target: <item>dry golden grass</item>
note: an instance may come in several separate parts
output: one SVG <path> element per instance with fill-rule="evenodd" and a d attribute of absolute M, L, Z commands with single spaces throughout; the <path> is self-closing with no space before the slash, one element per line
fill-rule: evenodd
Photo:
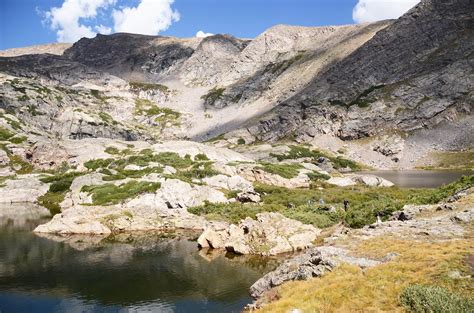
<path fill-rule="evenodd" d="M 343 264 L 323 277 L 305 281 L 287 283 L 279 288 L 280 299 L 265 306 L 260 312 L 289 312 L 293 309 L 297 308 L 304 312 L 395 312 L 404 312 L 398 301 L 401 292 L 406 286 L 416 283 L 440 285 L 458 293 L 473 297 L 474 291 L 470 279 L 453 279 L 448 276 L 449 271 L 458 270 L 465 276 L 470 269 L 464 264 L 466 256 L 473 253 L 473 244 L 469 239 L 455 240 L 448 242 L 435 243 L 410 241 L 393 238 L 375 238 L 363 242 L 356 247 L 355 251 L 359 254 L 372 257 L 382 257 L 391 251 L 400 254 L 395 260 L 363 271 L 358 267 Z"/>

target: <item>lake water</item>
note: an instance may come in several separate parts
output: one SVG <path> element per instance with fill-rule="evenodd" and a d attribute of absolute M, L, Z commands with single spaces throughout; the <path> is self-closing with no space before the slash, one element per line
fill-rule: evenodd
<path fill-rule="evenodd" d="M 38 236 L 31 232 L 42 220 L 19 217 L 14 219 L 8 218 L 0 219 L 0 313 L 67 312 L 239 312 L 252 300 L 248 295 L 249 287 L 264 274 L 277 266 L 278 260 L 272 259 L 224 256 L 220 253 L 209 254 L 198 250 L 194 234 L 186 233 L 176 233 L 170 234 L 150 233 L 138 235 L 123 234 L 113 238 L 77 236 L 62 237 Z"/>
<path fill-rule="evenodd" d="M 382 177 L 392 182 L 399 187 L 412 188 L 433 188 L 450 183 L 458 179 L 464 175 L 473 175 L 474 171 L 438 171 L 416 170 L 408 170 L 406 171 L 374 171 L 360 172 L 363 173 L 370 174 Z"/>

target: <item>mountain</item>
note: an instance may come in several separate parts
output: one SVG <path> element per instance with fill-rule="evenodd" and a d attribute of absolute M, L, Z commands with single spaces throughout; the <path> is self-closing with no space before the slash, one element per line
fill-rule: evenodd
<path fill-rule="evenodd" d="M 435 152 L 470 150 L 474 145 L 472 108 L 473 62 L 473 3 L 468 0 L 424 0 L 398 20 L 346 26 L 312 27 L 276 25 L 253 39 L 241 39 L 222 34 L 201 38 L 178 38 L 120 33 L 81 39 L 73 45 L 49 45 L 0 53 L 0 102 L 4 127 L 10 131 L 52 139 L 108 138 L 151 141 L 177 139 L 207 140 L 224 134 L 223 145 L 231 145 L 240 140 L 246 143 L 291 140 L 309 143 L 334 152 L 347 150 L 347 157 L 380 168 L 409 168 L 434 161 L 427 156 Z M 21 127 L 12 130 L 12 123 Z"/>

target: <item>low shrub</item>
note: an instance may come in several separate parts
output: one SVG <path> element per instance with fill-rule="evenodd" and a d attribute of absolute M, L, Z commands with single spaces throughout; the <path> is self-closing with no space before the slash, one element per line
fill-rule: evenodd
<path fill-rule="evenodd" d="M 351 160 L 346 159 L 340 156 L 336 157 L 332 156 L 317 150 L 312 150 L 307 147 L 301 146 L 292 145 L 288 147 L 291 150 L 284 154 L 269 154 L 274 157 L 275 157 L 280 161 L 291 159 L 309 158 L 312 159 L 312 162 L 316 163 L 319 158 L 323 157 L 329 160 L 333 163 L 334 168 L 338 169 L 345 168 L 349 168 L 353 170 L 360 170 L 361 166 L 355 162 Z"/>
<path fill-rule="evenodd" d="M 260 169 L 264 171 L 269 173 L 278 175 L 284 178 L 290 179 L 295 177 L 298 176 L 299 172 L 303 167 L 299 164 L 284 164 L 266 163 L 262 163 L 262 166 L 258 167 L 258 169 Z"/>
<path fill-rule="evenodd" d="M 153 193 L 162 186 L 160 183 L 131 181 L 117 186 L 113 184 L 93 185 L 90 186 L 86 185 L 81 188 L 81 192 L 86 192 L 92 195 L 93 205 L 111 205 L 120 203 L 128 199 L 132 199 L 141 194 L 146 193 Z"/>
<path fill-rule="evenodd" d="M 459 296 L 447 290 L 447 289 L 436 286 L 418 285 L 411 285 L 404 289 L 400 297 L 401 304 L 405 307 L 408 312 L 419 313 L 431 312 L 436 313 L 452 312 L 461 313 L 467 313 L 474 312 L 474 302 L 470 299 Z"/>

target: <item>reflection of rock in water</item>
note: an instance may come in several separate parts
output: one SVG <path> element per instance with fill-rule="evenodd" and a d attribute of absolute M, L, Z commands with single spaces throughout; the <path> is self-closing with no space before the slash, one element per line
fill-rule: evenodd
<path fill-rule="evenodd" d="M 51 294 L 79 295 L 84 298 L 95 300 L 103 304 L 131 305 L 135 303 L 160 300 L 166 303 L 177 303 L 181 300 L 236 302 L 248 298 L 248 288 L 261 276 L 275 267 L 274 263 L 262 258 L 228 258 L 224 255 L 220 255 L 210 260 L 206 260 L 200 256 L 197 249 L 196 234 L 179 232 L 167 233 L 152 232 L 128 234 L 118 234 L 112 237 L 82 236 L 78 235 L 56 236 L 26 232 L 5 232 L 5 227 L 0 227 L 1 240 L 0 245 L 0 283 L 0 290 L 41 290 Z"/>
<path fill-rule="evenodd" d="M 30 203 L 0 203 L 0 226 L 5 226 L 3 225 L 10 224 L 14 228 L 27 228 L 28 230 L 27 224 L 31 225 L 36 224 L 36 220 L 46 217 L 50 217 L 50 212 L 46 208 Z"/>

